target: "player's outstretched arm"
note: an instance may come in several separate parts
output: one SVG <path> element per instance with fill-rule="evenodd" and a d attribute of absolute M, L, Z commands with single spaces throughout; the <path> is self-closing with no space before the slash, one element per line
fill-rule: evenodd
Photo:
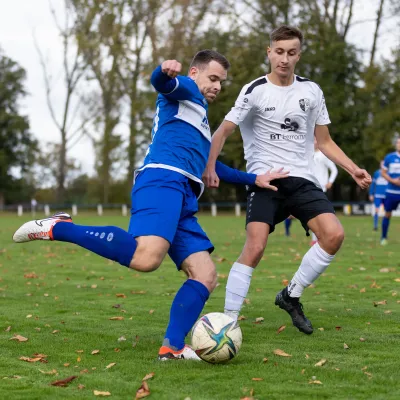
<path fill-rule="evenodd" d="M 350 174 L 359 186 L 363 189 L 368 188 L 372 181 L 371 177 L 365 169 L 360 169 L 340 148 L 332 139 L 330 135 L 328 127 L 325 125 L 316 125 L 315 130 L 315 135 L 317 139 L 319 149 L 333 162 L 341 167 Z"/>
<path fill-rule="evenodd" d="M 288 171 L 283 171 L 283 168 L 280 169 L 274 172 L 269 171 L 266 173 L 261 175 L 251 174 L 231 168 L 217 160 L 215 170 L 218 178 L 226 182 L 234 184 L 252 185 L 256 185 L 262 188 L 270 189 L 275 191 L 278 189 L 269 183 L 275 179 L 281 179 L 287 177 L 289 173 Z"/>
<path fill-rule="evenodd" d="M 219 186 L 219 178 L 216 172 L 216 162 L 219 155 L 227 138 L 233 133 L 237 125 L 229 121 L 224 120 L 214 134 L 212 138 L 212 142 L 208 160 L 205 170 L 203 174 L 203 180 L 207 187 L 215 188 Z"/>

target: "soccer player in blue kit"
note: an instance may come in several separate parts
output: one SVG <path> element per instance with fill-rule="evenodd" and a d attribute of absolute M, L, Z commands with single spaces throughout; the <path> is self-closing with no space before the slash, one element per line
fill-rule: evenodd
<path fill-rule="evenodd" d="M 210 149 L 211 137 L 207 116 L 208 104 L 213 102 L 221 90 L 221 84 L 226 78 L 230 64 L 222 54 L 209 50 L 203 50 L 196 54 L 191 63 L 188 76 L 180 76 L 181 64 L 175 60 L 167 60 L 155 69 L 151 77 L 151 83 L 159 93 L 152 132 L 152 140 L 142 167 L 135 172 L 135 182 L 133 187 L 131 217 L 128 232 L 113 226 L 84 226 L 73 224 L 70 215 L 66 213 L 58 213 L 49 218 L 27 222 L 14 233 L 13 240 L 18 243 L 36 240 L 53 240 L 74 243 L 99 255 L 141 272 L 157 270 L 168 252 L 179 270 L 183 270 L 188 278 L 176 294 L 171 307 L 169 324 L 158 356 L 160 360 L 179 359 L 199 359 L 195 352 L 183 341 L 198 318 L 210 294 L 216 286 L 217 276 L 215 266 L 210 256 L 214 247 L 200 226 L 195 215 L 198 210 L 198 197 L 202 194 L 204 187 L 201 177 L 206 165 Z M 216 171 L 219 178 L 231 183 L 250 184 L 265 188 L 277 189 L 269 184 L 271 180 L 286 177 L 286 173 L 281 170 L 258 175 L 237 171 L 218 162 Z"/>
<path fill-rule="evenodd" d="M 386 196 L 386 190 L 388 185 L 388 181 L 381 175 L 381 169 L 378 169 L 373 173 L 372 181 L 369 192 L 369 198 L 372 203 L 374 203 L 375 208 L 373 218 L 374 225 L 373 230 L 376 231 L 378 230 L 379 210 L 380 206 L 384 204 L 384 200 Z M 383 167 L 383 160 L 381 163 L 381 168 Z"/>
<path fill-rule="evenodd" d="M 386 191 L 386 197 L 384 203 L 385 215 L 382 221 L 382 228 L 381 245 L 387 245 L 387 235 L 392 211 L 396 210 L 400 202 L 400 138 L 398 138 L 395 145 L 396 151 L 388 154 L 385 158 L 381 172 L 382 176 L 389 182 Z"/>

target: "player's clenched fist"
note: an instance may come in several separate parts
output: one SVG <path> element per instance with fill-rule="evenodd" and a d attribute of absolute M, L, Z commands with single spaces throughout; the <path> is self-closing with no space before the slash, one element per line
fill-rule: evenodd
<path fill-rule="evenodd" d="M 182 69 L 182 64 L 175 60 L 167 60 L 162 63 L 161 68 L 163 73 L 167 74 L 169 77 L 174 78 L 180 73 Z"/>

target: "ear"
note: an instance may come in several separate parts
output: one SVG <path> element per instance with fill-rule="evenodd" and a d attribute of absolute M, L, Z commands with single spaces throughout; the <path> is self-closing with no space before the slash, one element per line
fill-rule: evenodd
<path fill-rule="evenodd" d="M 191 79 L 196 80 L 197 76 L 198 76 L 199 70 L 197 67 L 193 66 L 192 66 L 189 71 L 189 74 L 188 75 Z"/>

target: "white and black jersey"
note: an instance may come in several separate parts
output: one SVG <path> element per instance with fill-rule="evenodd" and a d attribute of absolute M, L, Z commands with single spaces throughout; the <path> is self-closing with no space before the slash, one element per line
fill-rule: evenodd
<path fill-rule="evenodd" d="M 271 168 L 275 169 L 283 167 L 290 172 L 290 176 L 304 178 L 311 181 L 320 186 L 314 172 L 315 170 L 313 158 L 314 152 L 314 135 L 315 125 L 328 125 L 330 121 L 322 90 L 317 84 L 309 80 L 298 76 L 294 76 L 294 82 L 289 86 L 279 86 L 272 84 L 265 75 L 244 86 L 231 111 L 226 115 L 225 119 L 239 125 L 243 141 L 245 158 L 247 162 L 247 172 L 258 174 L 264 173 Z"/>

